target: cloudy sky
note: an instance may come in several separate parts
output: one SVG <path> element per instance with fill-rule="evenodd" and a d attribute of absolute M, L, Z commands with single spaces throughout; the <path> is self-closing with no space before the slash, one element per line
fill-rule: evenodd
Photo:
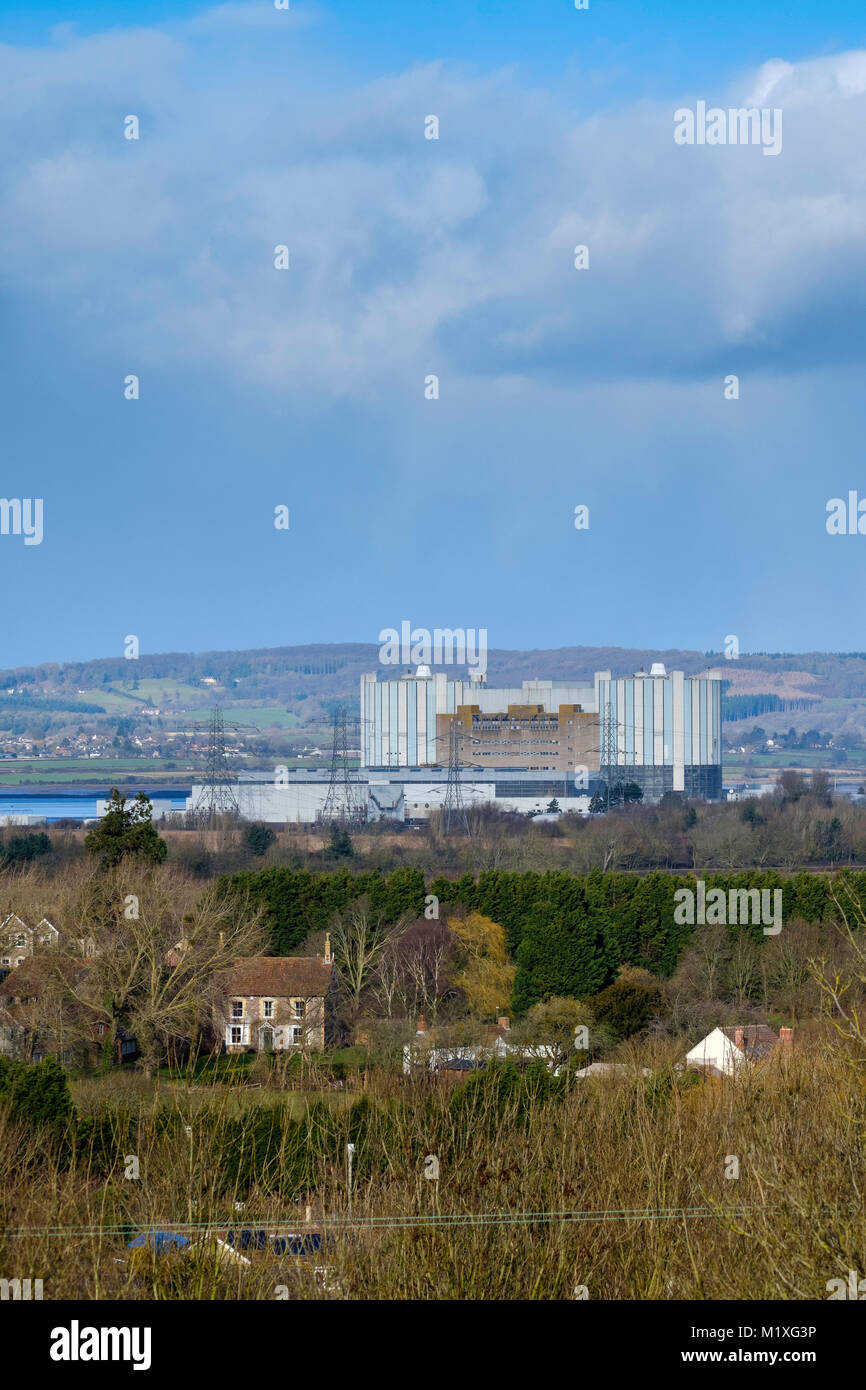
<path fill-rule="evenodd" d="M 43 543 L 0 534 L 3 615 L 0 666 L 118 654 L 131 633 L 147 652 L 375 640 L 386 626 L 486 627 L 490 647 L 612 644 L 720 650 L 728 633 L 746 650 L 861 650 L 866 537 L 827 535 L 828 499 L 866 493 L 864 359 L 866 352 L 866 18 L 860 5 L 733 0 L 708 18 L 701 6 L 560 0 L 352 0 L 231 3 L 47 4 L 0 6 L 0 292 L 2 303 L 3 498 L 44 499 Z M 783 149 L 675 144 L 674 111 L 698 104 L 782 110 Z M 575 270 L 574 246 L 589 247 L 589 269 Z M 139 377 L 140 399 L 124 399 L 128 375 Z M 589 529 L 574 529 L 577 505 L 589 507 Z M 139 140 L 123 137 L 127 116 L 138 116 Z M 274 268 L 278 245 L 289 247 L 289 270 Z M 273 526 L 279 505 L 290 508 L 289 530 Z M 440 138 L 425 139 L 425 119 L 436 115 Z M 739 399 L 725 399 L 729 376 L 739 377 Z"/>

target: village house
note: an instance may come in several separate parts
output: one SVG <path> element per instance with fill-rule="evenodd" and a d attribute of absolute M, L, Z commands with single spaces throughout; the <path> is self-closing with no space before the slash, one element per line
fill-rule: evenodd
<path fill-rule="evenodd" d="M 38 955 L 24 960 L 0 981 L 0 1054 L 26 1061 L 39 1061 L 50 1054 L 62 1062 L 85 1066 L 98 1065 L 110 1027 L 110 1018 L 102 1009 L 88 1004 L 83 999 L 87 967 L 72 959 Z M 117 1028 L 114 1043 L 114 1058 L 117 1063 L 134 1060 L 138 1052 L 136 1039 L 128 1030 Z"/>
<path fill-rule="evenodd" d="M 248 1051 L 282 1051 L 305 1048 L 322 1052 L 330 1038 L 337 977 L 327 936 L 324 956 L 296 957 L 259 957 L 235 958 L 219 982 L 214 1008 L 214 1027 L 217 1038 L 227 1053 L 238 1053 Z"/>
<path fill-rule="evenodd" d="M 30 928 L 16 913 L 10 913 L 0 926 L 0 979 L 34 954 L 35 947 L 46 948 L 56 945 L 59 935 L 58 930 L 44 916 L 35 928 Z"/>
<path fill-rule="evenodd" d="M 765 1061 L 779 1048 L 788 1048 L 792 1045 L 793 1031 L 789 1026 L 781 1028 L 778 1037 L 766 1024 L 717 1027 L 686 1054 L 685 1063 L 686 1069 L 700 1070 L 719 1077 L 733 1076 L 744 1067 Z"/>
<path fill-rule="evenodd" d="M 509 1060 L 519 1066 L 540 1058 L 555 1075 L 562 1068 L 563 1058 L 558 1048 L 548 1044 L 531 1045 L 514 1043 L 511 1038 L 511 1026 L 509 1017 L 499 1017 L 496 1024 L 484 1027 L 483 1042 L 462 1045 L 448 1045 L 437 1039 L 435 1031 L 431 1034 L 423 1014 L 418 1021 L 415 1039 L 403 1047 L 403 1071 L 407 1076 L 424 1070 L 446 1079 L 462 1079 L 473 1070 L 482 1069 L 492 1062 Z"/>

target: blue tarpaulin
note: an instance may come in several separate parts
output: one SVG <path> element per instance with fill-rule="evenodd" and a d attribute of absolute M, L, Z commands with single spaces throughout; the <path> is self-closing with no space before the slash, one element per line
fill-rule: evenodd
<path fill-rule="evenodd" d="M 160 1255 L 169 1253 L 173 1250 L 185 1249 L 190 1243 L 189 1238 L 179 1233 L 163 1230 L 152 1230 L 141 1232 L 128 1243 L 128 1248 L 141 1248 L 147 1246 L 153 1248 L 156 1254 Z"/>

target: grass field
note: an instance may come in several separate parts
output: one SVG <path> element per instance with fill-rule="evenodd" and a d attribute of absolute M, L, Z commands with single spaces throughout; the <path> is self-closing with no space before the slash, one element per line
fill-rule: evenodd
<path fill-rule="evenodd" d="M 161 782 L 174 777 L 187 784 L 199 766 L 193 760 L 128 758 L 14 760 L 0 763 L 0 787 L 104 785 L 113 778 L 126 775 L 142 781 L 153 780 Z M 175 768 L 166 770 L 166 761 L 176 763 Z"/>
<path fill-rule="evenodd" d="M 805 770 L 823 767 L 842 776 L 858 776 L 866 767 L 866 750 L 855 750 L 848 752 L 846 761 L 839 761 L 835 750 L 793 750 L 789 753 L 752 754 L 748 763 L 725 757 L 723 773 L 725 779 L 729 780 L 735 772 L 742 771 L 746 773 L 758 771 L 775 774 L 791 768 Z"/>
<path fill-rule="evenodd" d="M 127 688 L 116 683 L 88 691 L 77 697 L 84 702 L 102 706 L 110 713 L 129 713 L 134 706 L 149 703 L 159 707 L 169 704 L 206 704 L 206 693 L 204 689 L 170 679 L 143 679 L 138 682 L 138 689 Z"/>
<path fill-rule="evenodd" d="M 0 1258 L 6 1277 L 42 1277 L 48 1299 L 273 1299 L 277 1283 L 292 1283 L 292 1297 L 328 1297 L 313 1279 L 266 1247 L 242 1265 L 209 1248 L 176 1257 L 130 1252 L 132 1233 L 186 1222 L 191 1234 L 251 1228 L 297 1231 L 309 1212 L 327 1237 L 329 1288 L 352 1299 L 564 1299 L 648 1300 L 825 1299 L 829 1280 L 862 1268 L 866 1221 L 862 1189 L 864 1103 L 861 1056 L 814 1033 L 805 1046 L 726 1082 L 675 1071 L 681 1044 L 648 1042 L 621 1052 L 622 1073 L 597 1080 L 494 1067 L 457 1086 L 373 1072 L 367 1087 L 323 1094 L 220 1087 L 217 1094 L 160 1087 L 160 1103 L 139 1074 L 73 1083 L 75 1142 L 51 1143 L 23 1121 L 0 1121 Z M 355 1145 L 351 1212 L 345 1160 L 348 1141 Z M 125 1169 L 131 1155 L 141 1166 L 131 1182 Z M 436 1160 L 436 1182 L 425 1181 L 430 1156 Z"/>
<path fill-rule="evenodd" d="M 287 711 L 284 707 L 274 706 L 265 707 L 239 703 L 233 703 L 227 700 L 221 707 L 228 723 L 235 722 L 264 728 L 276 726 L 283 728 L 293 728 L 298 726 L 301 722 L 298 716 Z M 178 728 L 200 722 L 206 711 L 190 710 L 179 712 L 176 721 Z"/>

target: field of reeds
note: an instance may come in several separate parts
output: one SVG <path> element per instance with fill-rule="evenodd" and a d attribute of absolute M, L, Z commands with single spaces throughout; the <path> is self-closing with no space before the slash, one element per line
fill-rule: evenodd
<path fill-rule="evenodd" d="M 843 1038 L 816 1035 L 741 1076 L 723 1081 L 676 1070 L 680 1051 L 670 1042 L 641 1041 L 618 1055 L 628 1070 L 594 1079 L 496 1065 L 458 1084 L 373 1071 L 353 1089 L 323 1093 L 250 1087 L 243 1082 L 205 1087 L 151 1080 L 130 1071 L 72 1083 L 72 1117 L 41 1126 L 0 1107 L 0 1276 L 43 1280 L 44 1299 L 590 1299 L 826 1299 L 826 1281 L 866 1267 L 866 1082 L 861 1061 Z M 323 1247 L 314 1257 L 275 1256 L 268 1234 L 321 1232 Z M 136 1233 L 169 1229 L 185 1233 L 191 1244 L 173 1254 L 128 1247 Z M 242 1262 L 220 1241 L 243 1230 L 264 1233 Z M 355 1144 L 349 1192 L 347 1145 Z"/>

